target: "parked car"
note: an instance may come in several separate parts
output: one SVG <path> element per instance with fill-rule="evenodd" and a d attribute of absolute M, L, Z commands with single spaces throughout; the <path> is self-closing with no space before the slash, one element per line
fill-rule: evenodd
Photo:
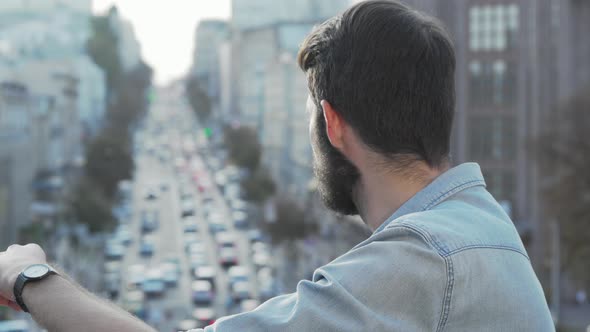
<path fill-rule="evenodd" d="M 202 281 L 206 281 L 210 283 L 211 284 L 213 289 L 215 289 L 215 281 L 217 274 L 215 268 L 209 265 L 203 265 L 205 266 L 201 266 L 194 270 L 193 275 L 194 280 Z"/>
<path fill-rule="evenodd" d="M 204 281 L 196 280 L 191 284 L 192 298 L 194 304 L 207 304 L 207 305 L 212 303 L 214 299 L 214 294 L 213 289 L 211 283 Z"/>
<path fill-rule="evenodd" d="M 258 229 L 254 229 L 249 231 L 248 232 L 248 237 L 251 243 L 258 242 L 262 242 L 264 241 L 264 237 L 263 233 L 259 230 Z"/>
<path fill-rule="evenodd" d="M 174 331 L 186 331 L 194 329 L 199 328 L 199 325 L 197 321 L 193 319 L 187 319 L 180 321 L 177 325 Z"/>
<path fill-rule="evenodd" d="M 192 200 L 182 200 L 181 203 L 181 217 L 185 217 L 194 216 L 195 214 L 195 206 Z"/>
<path fill-rule="evenodd" d="M 250 275 L 249 271 L 247 267 L 242 265 L 237 265 L 229 268 L 227 273 L 229 282 L 231 284 L 238 282 L 245 281 L 245 282 L 249 281 Z"/>
<path fill-rule="evenodd" d="M 109 242 L 110 243 L 106 243 L 104 255 L 105 253 L 105 259 L 110 260 L 122 260 L 125 253 L 125 248 L 123 245 Z"/>
<path fill-rule="evenodd" d="M 127 274 L 126 276 L 129 287 L 133 286 L 137 287 L 141 286 L 141 285 L 145 279 L 145 266 L 141 264 L 136 264 L 129 266 L 127 269 Z"/>
<path fill-rule="evenodd" d="M 126 293 L 122 301 L 122 308 L 125 310 L 141 319 L 146 319 L 145 297 L 144 293 L 139 290 L 134 290 Z"/>
<path fill-rule="evenodd" d="M 164 272 L 162 277 L 166 286 L 170 287 L 174 287 L 178 284 L 180 276 L 179 272 L 178 271 L 178 266 L 172 263 L 165 263 L 161 264 L 160 269 Z"/>
<path fill-rule="evenodd" d="M 193 317 L 198 323 L 198 327 L 201 328 L 214 324 L 216 319 L 216 314 L 214 309 L 209 307 L 205 307 L 207 308 L 198 308 L 193 311 Z"/>
<path fill-rule="evenodd" d="M 144 236 L 140 244 L 139 251 L 140 255 L 143 257 L 149 257 L 153 256 L 155 249 L 155 245 L 152 238 L 145 236 Z"/>
<path fill-rule="evenodd" d="M 144 196 L 146 200 L 151 201 L 155 200 L 159 197 L 158 196 L 157 190 L 156 190 L 153 188 L 148 188 L 146 191 L 145 196 Z"/>
<path fill-rule="evenodd" d="M 244 300 L 250 299 L 251 298 L 251 294 L 250 289 L 251 287 L 249 282 L 240 281 L 235 283 L 231 284 L 231 295 L 233 300 L 238 303 Z"/>
<path fill-rule="evenodd" d="M 222 248 L 219 253 L 219 262 L 222 266 L 227 267 L 231 266 L 236 265 L 238 264 L 238 260 L 236 250 L 233 248 Z"/>
<path fill-rule="evenodd" d="M 236 246 L 237 237 L 235 233 L 224 231 L 225 232 L 220 232 L 216 233 L 215 238 L 218 248 L 235 248 Z"/>
<path fill-rule="evenodd" d="M 141 229 L 142 233 L 147 233 L 155 231 L 158 228 L 159 224 L 159 219 L 157 211 L 153 211 L 149 212 L 147 211 L 143 211 L 141 221 Z"/>
<path fill-rule="evenodd" d="M 158 269 L 148 271 L 145 279 L 142 283 L 141 287 L 146 297 L 158 297 L 163 295 L 166 289 L 162 271 Z"/>

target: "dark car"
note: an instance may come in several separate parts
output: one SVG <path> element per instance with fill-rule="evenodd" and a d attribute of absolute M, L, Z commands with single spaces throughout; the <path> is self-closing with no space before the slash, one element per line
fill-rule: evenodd
<path fill-rule="evenodd" d="M 159 223 L 158 213 L 154 211 L 152 212 L 145 212 L 142 214 L 141 225 L 141 229 L 142 233 L 148 233 L 157 230 Z"/>

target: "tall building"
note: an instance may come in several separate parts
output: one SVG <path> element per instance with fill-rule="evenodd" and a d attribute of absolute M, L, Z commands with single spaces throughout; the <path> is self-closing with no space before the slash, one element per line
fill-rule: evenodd
<path fill-rule="evenodd" d="M 210 19 L 200 21 L 195 34 L 195 46 L 193 60 L 192 75 L 198 79 L 202 88 L 206 91 L 212 101 L 212 105 L 215 109 L 214 114 L 218 113 L 221 95 L 221 78 L 222 72 L 220 61 L 224 61 L 221 57 L 221 46 L 229 40 L 230 34 L 229 27 L 227 21 Z"/>
<path fill-rule="evenodd" d="M 0 231 L 0 245 L 4 248 L 10 243 L 15 243 L 19 226 L 28 223 L 30 219 L 29 207 L 33 199 L 31 188 L 34 172 L 35 157 L 33 153 L 31 136 L 33 129 L 32 121 L 34 109 L 33 99 L 25 86 L 15 82 L 0 82 Z"/>
<path fill-rule="evenodd" d="M 431 0 L 414 0 L 407 3 L 442 19 L 455 41 L 457 65 L 456 77 L 457 100 L 452 147 L 452 156 L 455 164 L 474 160 L 481 165 L 489 190 L 511 216 L 527 247 L 533 263 L 542 280 L 546 277 L 544 247 L 548 246 L 542 233 L 546 223 L 539 195 L 541 183 L 531 145 L 543 127 L 549 125 L 543 120 L 563 100 L 590 83 L 590 44 L 582 41 L 590 31 L 590 5 L 589 1 L 529 0 L 451 0 L 443 3 Z"/>
<path fill-rule="evenodd" d="M 80 12 L 91 13 L 92 7 L 92 0 L 2 0 L 0 3 L 0 12 L 7 11 L 15 12 L 16 11 L 33 13 L 37 13 L 43 11 L 66 8 L 78 11 Z"/>
<path fill-rule="evenodd" d="M 232 102 L 230 109 L 243 124 L 260 127 L 264 117 L 264 84 L 267 65 L 282 56 L 281 48 L 289 44 L 288 48 L 296 52 L 299 45 L 314 26 L 344 10 L 350 4 L 350 0 L 332 0 L 278 1 L 258 0 L 254 1 L 234 0 L 232 4 L 232 72 L 235 84 L 233 90 Z"/>
<path fill-rule="evenodd" d="M 135 34 L 133 25 L 128 21 L 122 18 L 115 7 L 108 12 L 111 28 L 116 36 L 117 36 L 119 56 L 121 63 L 122 69 L 127 72 L 136 68 L 141 63 L 141 46 Z"/>

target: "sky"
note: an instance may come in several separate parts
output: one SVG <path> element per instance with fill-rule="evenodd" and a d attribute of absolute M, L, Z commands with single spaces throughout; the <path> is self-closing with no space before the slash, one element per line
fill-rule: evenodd
<path fill-rule="evenodd" d="M 141 45 L 144 60 L 154 68 L 156 83 L 164 84 L 187 73 L 191 65 L 194 46 L 194 36 L 196 27 L 199 21 L 204 18 L 222 18 L 226 19 L 230 17 L 230 0 L 93 0 L 93 11 L 99 14 L 103 13 L 115 3 L 119 11 L 120 15 L 132 22 L 137 37 Z"/>

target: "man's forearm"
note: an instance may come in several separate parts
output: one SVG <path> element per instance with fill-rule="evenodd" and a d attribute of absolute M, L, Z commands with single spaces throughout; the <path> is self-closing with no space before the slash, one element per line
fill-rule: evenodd
<path fill-rule="evenodd" d="M 155 332 L 152 328 L 123 310 L 87 292 L 61 276 L 51 276 L 38 283 L 32 282 L 25 287 L 23 293 L 24 300 L 33 318 L 48 331 L 73 332 L 85 331 L 90 332 L 120 331 Z"/>

